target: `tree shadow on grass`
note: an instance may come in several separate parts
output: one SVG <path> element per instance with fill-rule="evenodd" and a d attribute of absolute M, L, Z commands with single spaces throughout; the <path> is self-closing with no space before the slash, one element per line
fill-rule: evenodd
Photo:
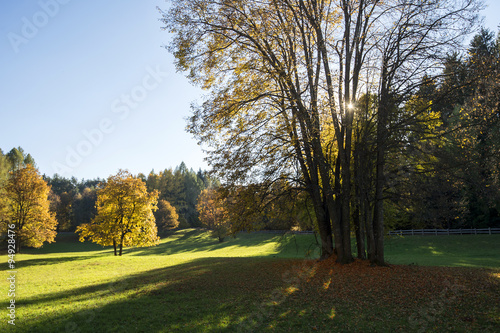
<path fill-rule="evenodd" d="M 44 254 L 71 253 L 90 252 L 111 251 L 113 247 L 109 246 L 104 247 L 95 243 L 87 242 L 80 242 L 77 234 L 73 233 L 66 232 L 58 235 L 53 243 L 46 243 L 40 248 L 36 248 L 22 247 L 20 254 L 27 254 L 31 255 Z"/>
<path fill-rule="evenodd" d="M 124 276 L 99 284 L 44 295 L 36 297 L 16 300 L 18 307 L 52 308 L 51 313 L 28 321 L 19 316 L 20 331 L 35 332 L 160 332 L 185 331 L 189 332 L 206 331 L 236 331 L 239 323 L 251 312 L 258 311 L 258 300 L 267 298 L 270 293 L 283 283 L 279 270 L 285 267 L 278 261 L 270 259 L 240 258 L 204 258 L 177 265 Z M 68 304 L 78 304 L 73 308 Z M 68 305 L 72 309 L 68 314 Z"/>
<path fill-rule="evenodd" d="M 81 261 L 85 260 L 92 259 L 102 256 L 107 256 L 110 254 L 101 254 L 99 255 L 96 254 L 92 255 L 70 256 L 56 257 L 52 258 L 42 257 L 38 259 L 16 260 L 16 268 L 23 268 L 33 266 L 42 266 L 58 264 L 69 262 Z M 8 266 L 4 265 L 5 266 L 0 267 L 0 271 L 5 271 L 10 270 Z"/>

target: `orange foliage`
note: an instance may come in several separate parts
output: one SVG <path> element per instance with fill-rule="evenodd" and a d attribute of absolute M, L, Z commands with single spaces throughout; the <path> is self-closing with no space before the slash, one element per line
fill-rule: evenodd
<path fill-rule="evenodd" d="M 201 193 L 198 199 L 198 202 L 196 207 L 198 212 L 201 223 L 207 228 L 213 231 L 215 236 L 218 237 L 221 243 L 226 235 L 227 235 L 230 225 L 226 208 L 224 207 L 225 201 L 215 189 L 204 189 Z"/>
<path fill-rule="evenodd" d="M 57 222 L 54 215 L 49 208 L 50 204 L 48 198 L 50 188 L 36 169 L 32 165 L 28 164 L 27 166 L 11 171 L 0 201 L 2 201 L 3 211 L 2 217 L 0 221 L 0 234 L 6 234 L 8 228 L 15 231 L 16 239 L 16 251 L 19 252 L 21 245 L 38 248 L 42 246 L 44 242 L 53 242 L 56 235 L 56 230 Z M 14 228 L 10 227 L 14 224 Z"/>
<path fill-rule="evenodd" d="M 141 180 L 134 177 L 126 171 L 121 171 L 117 174 L 108 178 L 106 185 L 102 189 L 98 190 L 97 196 L 97 215 L 90 224 L 84 224 L 78 227 L 76 231 L 80 234 L 80 241 L 87 239 L 104 246 L 113 245 L 115 249 L 115 256 L 117 245 L 120 249 L 119 255 L 121 255 L 123 246 L 149 246 L 158 244 L 157 228 L 153 211 L 157 209 L 158 191 L 147 192 L 145 183 Z"/>

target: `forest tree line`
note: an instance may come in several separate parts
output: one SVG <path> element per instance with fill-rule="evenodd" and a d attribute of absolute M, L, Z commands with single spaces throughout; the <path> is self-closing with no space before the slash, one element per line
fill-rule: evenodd
<path fill-rule="evenodd" d="M 149 192 L 156 190 L 160 191 L 159 201 L 165 201 L 174 208 L 174 212 L 177 214 L 175 226 L 180 228 L 201 227 L 196 208 L 197 199 L 203 189 L 217 186 L 218 182 L 208 175 L 206 171 L 200 170 L 196 172 L 189 168 L 182 162 L 178 167 L 166 169 L 157 173 L 153 170 L 147 176 L 141 173 L 136 176 L 145 183 Z M 50 203 L 50 209 L 55 215 L 57 222 L 57 231 L 74 231 L 79 226 L 86 223 L 90 223 L 96 214 L 97 190 L 105 185 L 106 179 L 99 178 L 88 180 L 79 180 L 74 177 L 66 178 L 56 174 L 52 176 L 43 175 L 43 179 L 50 188 L 48 199 Z M 14 171 L 30 165 L 36 168 L 35 159 L 21 147 L 17 147 L 4 154 L 0 149 L 0 189 L 3 188 Z M 163 208 L 160 202 L 158 207 Z"/>
<path fill-rule="evenodd" d="M 394 135 L 387 176 L 389 180 L 386 205 L 387 223 L 389 228 L 403 229 L 416 228 L 483 228 L 500 226 L 500 34 L 495 38 L 495 33 L 482 28 L 472 39 L 465 54 L 455 53 L 449 55 L 443 65 L 443 71 L 435 79 L 424 76 L 422 84 L 401 111 L 415 114 L 415 118 L 404 135 Z"/>
<path fill-rule="evenodd" d="M 179 166 L 158 172 L 152 171 L 147 175 L 140 173 L 134 177 L 144 182 L 149 193 L 155 191 L 159 192 L 157 208 L 154 212 L 159 232 L 178 228 L 207 227 L 207 223 L 200 221 L 199 203 L 200 195 L 204 191 L 219 197 L 225 190 L 217 179 L 211 176 L 207 171 L 190 169 L 182 162 Z M 218 201 L 216 209 L 221 209 L 231 213 L 231 221 L 224 221 L 224 236 L 242 229 L 240 224 L 251 216 L 253 222 L 251 226 L 247 226 L 245 230 L 268 229 L 287 230 L 291 229 L 312 230 L 313 224 L 303 195 L 285 197 L 277 186 L 274 192 L 278 193 L 277 200 L 263 209 L 258 204 L 261 194 L 257 191 L 248 194 L 255 189 L 244 188 L 240 189 L 244 196 L 238 195 L 231 203 Z M 96 216 L 97 211 L 96 206 L 98 190 L 104 188 L 107 182 L 103 177 L 89 180 L 79 180 L 74 177 L 66 178 L 56 174 L 52 176 L 40 176 L 50 189 L 47 199 L 50 205 L 50 210 L 57 222 L 56 227 L 57 232 L 72 232 L 82 225 L 91 223 Z M 35 159 L 21 147 L 16 147 L 5 154 L 0 149 L 0 189 L 4 188 L 8 180 L 13 177 L 15 171 L 23 169 L 30 165 L 34 167 L 37 172 Z M 279 186 L 288 186 L 287 183 Z M 210 206 L 214 205 L 213 201 Z"/>
<path fill-rule="evenodd" d="M 214 182 L 206 172 L 201 170 L 196 172 L 189 168 L 182 162 L 178 167 L 166 169 L 157 173 L 153 170 L 147 176 L 141 173 L 135 176 L 145 182 L 149 193 L 156 190 L 160 193 L 159 198 L 159 209 L 163 213 L 160 201 L 165 201 L 174 208 L 174 211 L 178 216 L 172 227 L 180 228 L 201 227 L 196 208 L 197 199 L 202 190 L 208 187 L 214 186 Z M 76 227 L 85 223 L 90 223 L 96 212 L 97 189 L 105 184 L 105 179 L 85 180 L 79 181 L 73 177 L 70 179 L 61 177 L 56 174 L 52 177 L 44 177 L 52 188 L 51 199 L 59 224 L 59 231 L 74 231 Z"/>

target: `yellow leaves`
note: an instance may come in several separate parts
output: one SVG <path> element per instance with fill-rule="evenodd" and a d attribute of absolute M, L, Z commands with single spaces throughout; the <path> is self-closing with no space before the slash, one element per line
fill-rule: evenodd
<path fill-rule="evenodd" d="M 442 125 L 441 116 L 440 117 L 440 112 L 432 111 L 431 111 L 427 113 L 427 120 L 428 128 L 431 130 L 433 130 Z"/>
<path fill-rule="evenodd" d="M 330 319 L 334 319 L 336 315 L 334 306 L 330 311 L 328 315 L 329 320 Z"/>
<path fill-rule="evenodd" d="M 88 228 L 89 230 L 89 224 L 82 224 L 76 228 L 76 233 L 79 234 L 79 240 L 80 242 L 84 242 L 85 241 L 85 237 L 88 237 L 89 233 Z"/>
<path fill-rule="evenodd" d="M 225 206 L 225 201 L 215 189 L 205 189 L 200 194 L 196 208 L 199 214 L 200 221 L 204 226 L 221 234 L 225 234 L 225 231 L 229 229 L 229 223 L 228 214 Z"/>
<path fill-rule="evenodd" d="M 328 290 L 328 289 L 330 286 L 332 282 L 332 279 L 330 278 L 325 282 L 323 284 L 323 288 L 324 290 Z"/>
<path fill-rule="evenodd" d="M 134 177 L 126 171 L 120 170 L 118 174 L 109 177 L 105 186 L 97 191 L 97 214 L 90 224 L 85 224 L 77 228 L 77 231 L 80 235 L 80 241 L 87 239 L 104 246 L 116 244 L 120 244 L 124 246 L 146 246 L 155 245 L 159 240 L 153 211 L 157 209 L 158 191 L 147 192 L 145 183 L 141 180 Z"/>
<path fill-rule="evenodd" d="M 414 94 L 405 105 L 404 110 L 408 117 L 412 117 L 414 120 L 414 125 L 421 140 L 426 140 L 430 136 L 440 130 L 443 123 L 441 117 L 441 112 L 433 110 L 433 101 L 432 101 Z M 437 145 L 441 145 L 441 142 L 436 142 Z"/>
<path fill-rule="evenodd" d="M 155 214 L 157 225 L 166 230 L 168 229 L 177 228 L 179 225 L 179 216 L 176 211 L 175 207 L 171 205 L 168 201 L 164 200 L 160 200 L 158 203 L 158 209 Z"/>
<path fill-rule="evenodd" d="M 57 223 L 54 213 L 50 212 L 48 196 L 50 191 L 50 188 L 36 169 L 29 163 L 26 167 L 18 169 L 10 173 L 9 179 L 5 187 L 5 196 L 4 200 L 6 203 L 5 211 L 7 223 L 11 224 L 15 224 L 15 229 L 18 241 L 24 245 L 35 247 L 41 247 L 44 242 L 53 242 L 56 235 L 56 229 Z M 6 226 L 3 223 L 2 227 Z"/>
<path fill-rule="evenodd" d="M 284 290 L 284 294 L 287 295 L 287 296 L 292 294 L 299 290 L 300 289 L 296 286 L 290 286 L 288 287 Z"/>

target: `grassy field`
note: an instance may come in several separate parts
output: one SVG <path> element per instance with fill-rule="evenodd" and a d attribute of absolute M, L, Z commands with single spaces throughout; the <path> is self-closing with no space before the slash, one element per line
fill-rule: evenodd
<path fill-rule="evenodd" d="M 318 249 L 313 235 L 279 236 L 264 234 L 241 234 L 220 244 L 205 232 L 197 230 L 183 230 L 163 239 L 158 247 L 127 249 L 122 257 L 114 257 L 111 249 L 77 241 L 74 235 L 59 235 L 57 242 L 38 250 L 28 249 L 16 256 L 16 326 L 7 324 L 8 281 L 7 254 L 1 269 L 3 277 L 0 281 L 2 306 L 0 332 L 268 332 L 422 332 L 426 331 L 487 332 L 500 332 L 500 236 L 438 236 L 391 238 L 386 241 L 387 260 L 392 264 L 388 267 L 371 267 L 364 261 L 340 267 L 331 261 L 317 262 Z"/>
<path fill-rule="evenodd" d="M 500 235 L 464 235 L 462 236 L 455 235 L 451 236 L 410 236 L 404 237 L 394 236 L 386 240 L 385 247 L 387 261 L 393 264 L 412 264 L 430 266 L 473 267 L 483 267 L 500 268 Z"/>

